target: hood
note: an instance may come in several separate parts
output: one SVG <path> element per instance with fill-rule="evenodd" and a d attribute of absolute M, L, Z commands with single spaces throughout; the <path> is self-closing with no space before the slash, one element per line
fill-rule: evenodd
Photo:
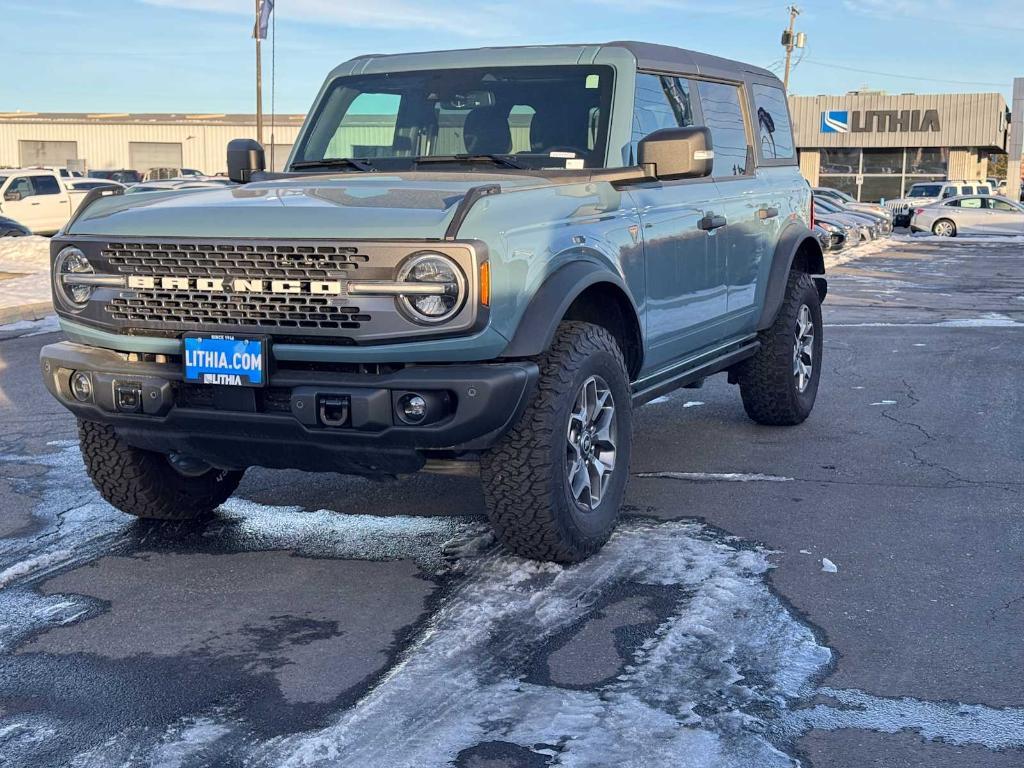
<path fill-rule="evenodd" d="M 520 174 L 410 172 L 399 174 L 347 174 L 303 176 L 232 187 L 129 194 L 98 199 L 68 228 L 68 234 L 125 237 L 207 237 L 364 239 L 385 238 L 442 239 L 458 205 L 470 188 L 483 184 L 500 184 L 503 192 L 551 184 L 542 177 Z"/>

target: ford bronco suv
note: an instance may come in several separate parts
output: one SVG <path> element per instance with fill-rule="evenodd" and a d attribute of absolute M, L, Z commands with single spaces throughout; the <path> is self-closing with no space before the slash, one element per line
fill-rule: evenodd
<path fill-rule="evenodd" d="M 438 462 L 478 461 L 489 517 L 500 539 L 520 555 L 568 563 L 597 551 L 613 531 L 629 475 L 633 407 L 723 371 L 739 388 L 747 414 L 762 425 L 796 425 L 812 411 L 821 371 L 824 258 L 812 230 L 811 191 L 798 172 L 786 96 L 777 77 L 760 68 L 671 47 L 618 42 L 359 57 L 340 66 L 326 79 L 282 173 L 266 173 L 260 145 L 237 139 L 227 149 L 232 188 L 127 194 L 98 191 L 52 241 L 53 292 L 66 340 L 43 348 L 40 361 L 47 388 L 78 417 L 85 466 L 103 496 L 122 511 L 145 518 L 182 519 L 208 514 L 233 493 L 247 467 L 260 466 L 383 477 L 411 473 Z"/>

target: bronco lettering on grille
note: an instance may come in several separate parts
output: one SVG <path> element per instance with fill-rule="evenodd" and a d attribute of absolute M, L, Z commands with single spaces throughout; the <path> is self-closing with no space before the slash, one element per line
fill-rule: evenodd
<path fill-rule="evenodd" d="M 182 291 L 193 290 L 214 292 L 296 294 L 306 293 L 314 295 L 341 295 L 344 291 L 343 281 L 330 281 L 270 280 L 239 278 L 228 280 L 224 278 L 209 278 L 161 277 L 133 275 L 128 277 L 127 286 L 132 289 L 143 290 L 152 290 L 157 289 Z"/>

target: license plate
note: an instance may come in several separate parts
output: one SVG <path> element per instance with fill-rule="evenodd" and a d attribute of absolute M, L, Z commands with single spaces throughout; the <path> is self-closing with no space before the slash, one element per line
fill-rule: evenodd
<path fill-rule="evenodd" d="M 184 373 L 186 382 L 204 384 L 234 386 L 261 387 L 265 385 L 268 372 L 267 339 L 257 337 L 240 337 L 221 335 L 189 335 L 184 337 Z"/>

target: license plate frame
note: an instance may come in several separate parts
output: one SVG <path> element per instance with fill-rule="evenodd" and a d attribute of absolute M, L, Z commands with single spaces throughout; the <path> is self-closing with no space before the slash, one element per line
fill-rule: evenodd
<path fill-rule="evenodd" d="M 257 388 L 267 387 L 270 365 L 269 336 L 203 333 L 187 333 L 182 336 L 183 379 L 186 383 L 206 385 Z M 252 369 L 252 357 L 241 361 L 235 356 L 239 354 L 249 356 L 258 355 L 259 370 Z M 196 352 L 203 352 L 202 360 L 197 359 Z M 243 367 L 244 362 L 251 364 L 248 369 Z"/>

